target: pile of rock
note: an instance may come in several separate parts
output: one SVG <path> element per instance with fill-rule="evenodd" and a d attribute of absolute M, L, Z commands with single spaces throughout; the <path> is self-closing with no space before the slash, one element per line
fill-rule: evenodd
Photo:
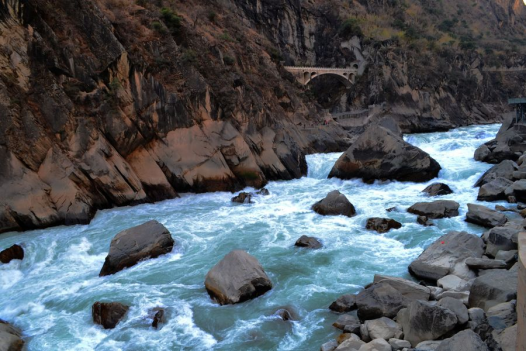
<path fill-rule="evenodd" d="M 480 237 L 464 232 L 451 232 L 441 237 L 426 249 L 408 268 L 412 274 L 428 283 L 381 275 L 375 275 L 373 282 L 357 295 L 343 295 L 330 305 L 330 310 L 342 314 L 333 325 L 344 332 L 337 340 L 329 341 L 320 348 L 324 351 L 411 350 L 409 349 L 448 351 L 456 350 L 469 351 L 499 350 L 508 351 L 514 350 L 517 318 L 515 309 L 517 289 L 517 236 L 520 229 L 515 223 L 493 228 Z"/>

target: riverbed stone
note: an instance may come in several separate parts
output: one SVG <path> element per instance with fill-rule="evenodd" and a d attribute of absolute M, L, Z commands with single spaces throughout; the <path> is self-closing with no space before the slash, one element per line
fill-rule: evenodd
<path fill-rule="evenodd" d="M 432 226 L 434 225 L 433 221 L 428 218 L 429 217 L 423 216 L 418 216 L 417 219 L 417 223 L 427 227 L 428 226 Z"/>
<path fill-rule="evenodd" d="M 160 326 L 165 322 L 165 313 L 164 309 L 159 309 L 155 314 L 152 323 L 152 327 L 157 329 Z"/>
<path fill-rule="evenodd" d="M 421 301 L 413 301 L 405 308 L 399 311 L 397 318 L 398 323 L 402 326 L 404 334 L 404 339 L 408 341 L 414 346 L 423 341 L 436 339 L 440 337 L 455 328 L 457 324 L 457 318 L 455 313 L 446 308 Z"/>
<path fill-rule="evenodd" d="M 507 188 L 505 192 L 507 196 L 514 196 L 517 201 L 522 202 L 526 202 L 526 179 L 522 179 L 514 182 Z"/>
<path fill-rule="evenodd" d="M 481 238 L 466 232 L 460 232 L 452 231 L 447 234 L 442 236 L 425 250 L 419 257 L 410 264 L 409 268 L 410 272 L 420 278 L 435 281 L 447 275 L 452 274 L 469 279 L 474 277 L 474 273 L 470 271 L 464 263 L 465 259 L 470 257 L 481 258 L 484 251 L 484 244 Z"/>
<path fill-rule="evenodd" d="M 362 320 L 367 320 L 376 319 L 384 316 L 390 318 L 395 317 L 400 309 L 407 306 L 408 300 L 394 288 L 390 285 L 386 283 L 378 283 L 380 284 L 375 284 L 359 293 L 356 298 L 356 303 L 358 310 L 358 317 Z"/>
<path fill-rule="evenodd" d="M 401 223 L 393 219 L 387 218 L 382 218 L 374 217 L 368 219 L 366 225 L 366 229 L 370 230 L 374 230 L 379 233 L 386 233 L 390 231 L 392 229 L 398 229 L 402 227 Z"/>
<path fill-rule="evenodd" d="M 124 317 L 129 310 L 129 306 L 123 304 L 118 302 L 95 302 L 92 306 L 92 316 L 94 323 L 100 325 L 105 329 L 113 329 Z"/>
<path fill-rule="evenodd" d="M 421 300 L 428 301 L 431 293 L 429 288 L 416 283 L 409 280 L 397 277 L 393 277 L 385 275 L 375 274 L 373 282 L 376 284 L 381 283 L 387 284 L 395 289 L 404 297 L 410 300 Z"/>
<path fill-rule="evenodd" d="M 130 267 L 145 259 L 151 259 L 167 253 L 171 252 L 174 244 L 174 241 L 169 231 L 163 225 L 156 221 L 152 220 L 138 226 L 127 229 L 119 233 L 112 239 L 109 252 L 106 258 L 103 266 L 98 276 L 104 276 L 114 274 L 125 268 Z"/>
<path fill-rule="evenodd" d="M 346 294 L 337 298 L 337 300 L 332 303 L 329 307 L 330 310 L 341 313 L 344 312 L 348 312 L 356 308 L 356 295 L 352 294 Z"/>
<path fill-rule="evenodd" d="M 364 323 L 366 325 L 370 338 L 374 340 L 380 338 L 386 340 L 393 338 L 400 338 L 402 335 L 402 329 L 400 325 L 391 319 L 385 317 L 381 317 L 381 318 L 373 320 L 369 320 Z"/>
<path fill-rule="evenodd" d="M 325 198 L 317 202 L 312 206 L 312 210 L 321 215 L 343 215 L 348 217 L 352 217 L 356 215 L 356 211 L 352 203 L 348 200 L 346 196 L 341 193 L 337 190 L 329 192 Z"/>
<path fill-rule="evenodd" d="M 342 342 L 335 350 L 338 351 L 355 351 L 359 350 L 362 345 L 365 345 L 365 342 L 361 340 L 357 340 L 353 338 L 351 338 Z"/>
<path fill-rule="evenodd" d="M 517 347 L 518 325 L 516 324 L 507 328 L 495 337 L 496 340 L 502 351 L 517 351 Z"/>
<path fill-rule="evenodd" d="M 475 187 L 480 187 L 498 178 L 503 178 L 509 180 L 513 180 L 513 172 L 518 169 L 518 165 L 514 161 L 510 160 L 505 160 L 494 166 L 484 173 L 479 180 L 475 183 Z"/>
<path fill-rule="evenodd" d="M 508 220 L 504 214 L 481 205 L 472 204 L 468 204 L 468 211 L 466 214 L 466 221 L 472 223 L 479 225 L 484 227 L 491 228 L 504 225 Z"/>
<path fill-rule="evenodd" d="M 436 300 L 440 300 L 444 298 L 449 297 L 456 299 L 463 302 L 466 306 L 468 305 L 469 295 L 469 291 L 465 292 L 466 291 L 459 291 L 447 290 L 449 291 L 444 291 L 441 293 L 437 295 Z"/>
<path fill-rule="evenodd" d="M 360 323 L 359 319 L 355 316 L 351 314 L 346 314 L 339 316 L 337 320 L 332 324 L 335 328 L 342 330 L 343 330 L 348 326 L 352 326 L 351 330 L 352 329 L 356 329 L 355 328 L 357 324 L 358 328 L 360 327 Z"/>
<path fill-rule="evenodd" d="M 507 265 L 512 264 L 516 262 L 518 258 L 517 256 L 518 252 L 518 250 L 499 250 L 495 256 L 495 259 L 504 261 Z"/>
<path fill-rule="evenodd" d="M 433 183 L 425 188 L 422 192 L 426 193 L 430 196 L 438 196 L 452 194 L 453 192 L 450 187 L 446 184 L 442 183 Z"/>
<path fill-rule="evenodd" d="M 431 219 L 448 218 L 458 216 L 459 203 L 451 200 L 438 200 L 431 202 L 420 202 L 413 205 L 406 210 L 409 212 L 421 216 L 425 216 Z"/>
<path fill-rule="evenodd" d="M 473 283 L 470 290 L 469 303 L 469 307 L 480 307 L 486 311 L 493 306 L 503 302 L 507 302 L 517 298 L 517 272 L 502 270 L 492 270 L 476 278 Z"/>
<path fill-rule="evenodd" d="M 504 261 L 500 260 L 484 258 L 468 258 L 465 262 L 467 266 L 471 268 L 472 269 L 502 269 L 507 267 L 507 265 Z"/>
<path fill-rule="evenodd" d="M 24 350 L 25 343 L 22 339 L 22 335 L 21 331 L 10 324 L 0 319 L 0 350 L 5 351 L 20 351 Z"/>
<path fill-rule="evenodd" d="M 19 245 L 15 244 L 10 247 L 0 252 L 0 262 L 6 264 L 13 260 L 17 259 L 18 260 L 23 260 L 24 256 L 24 251 L 22 247 Z"/>
<path fill-rule="evenodd" d="M 377 179 L 388 179 L 401 181 L 424 182 L 436 178 L 441 168 L 437 161 L 420 149 L 404 141 L 400 135 L 378 125 L 371 125 L 354 141 L 350 147 L 337 161 L 329 174 L 329 178 L 337 177 L 343 179 L 362 178 L 365 182 Z"/>
<path fill-rule="evenodd" d="M 468 329 L 460 332 L 456 334 L 452 337 L 447 339 L 443 339 L 436 351 L 489 351 L 488 347 L 482 340 L 479 335 Z"/>
<path fill-rule="evenodd" d="M 481 186 L 478 193 L 477 200 L 480 201 L 492 201 L 505 200 L 508 196 L 505 192 L 507 188 L 511 186 L 513 182 L 504 178 L 500 177 L 492 181 Z"/>
<path fill-rule="evenodd" d="M 321 346 L 320 351 L 334 351 L 338 347 L 338 343 L 334 340 L 332 340 L 330 341 L 325 343 Z"/>
<path fill-rule="evenodd" d="M 272 289 L 272 283 L 261 265 L 256 258 L 241 250 L 234 250 L 228 254 L 207 273 L 205 281 L 205 287 L 211 298 L 222 305 L 240 303 L 257 297 Z"/>
<path fill-rule="evenodd" d="M 487 314 L 487 319 L 489 324 L 493 329 L 498 330 L 502 330 L 512 326 L 517 323 L 516 302 L 515 300 L 511 300 L 513 301 L 498 304 L 488 309 Z"/>
<path fill-rule="evenodd" d="M 465 323 L 469 320 L 468 310 L 464 304 L 460 300 L 449 297 L 446 297 L 438 301 L 437 305 L 446 308 L 455 313 L 457 317 L 458 324 L 461 325 Z"/>
<path fill-rule="evenodd" d="M 317 238 L 304 235 L 303 235 L 295 242 L 295 246 L 300 247 L 314 249 L 318 249 L 322 247 L 322 245 Z"/>

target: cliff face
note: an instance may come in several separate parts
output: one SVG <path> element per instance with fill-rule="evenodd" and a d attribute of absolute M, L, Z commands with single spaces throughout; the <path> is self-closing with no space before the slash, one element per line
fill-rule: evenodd
<path fill-rule="evenodd" d="M 263 0 L 229 1 L 55 0 L 0 0 L 0 216 L 0 231 L 19 230 L 62 224 L 87 223 L 97 209 L 155 201 L 177 196 L 177 192 L 229 191 L 248 186 L 261 187 L 269 180 L 298 178 L 306 172 L 305 153 L 344 150 L 349 144 L 349 134 L 337 123 L 319 127 L 326 113 L 316 99 L 337 111 L 358 108 L 374 103 L 389 102 L 391 110 L 383 111 L 410 121 L 404 130 L 433 130 L 444 120 L 446 127 L 495 120 L 494 110 L 502 109 L 503 97 L 515 80 L 498 80 L 478 70 L 484 60 L 476 52 L 444 59 L 448 66 L 447 70 L 420 71 L 427 63 L 405 44 L 375 41 L 351 32 L 342 34 L 342 21 L 356 11 L 366 14 L 382 11 L 382 3 L 371 9 L 359 2 L 344 6 L 338 1 Z M 357 61 L 362 76 L 350 92 L 322 78 L 311 90 L 304 90 L 281 65 L 282 60 L 287 64 L 344 66 Z M 522 7 L 504 1 L 496 4 L 504 28 L 521 26 Z M 458 93 L 470 77 L 477 79 L 476 92 Z M 444 80 L 453 73 L 456 85 Z"/>

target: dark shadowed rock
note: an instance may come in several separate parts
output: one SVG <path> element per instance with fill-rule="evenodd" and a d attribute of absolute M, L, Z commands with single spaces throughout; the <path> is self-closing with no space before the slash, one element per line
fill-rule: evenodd
<path fill-rule="evenodd" d="M 465 323 L 469 320 L 468 310 L 464 304 L 460 300 L 449 297 L 446 297 L 438 301 L 437 305 L 446 308 L 455 313 L 457 317 L 458 323 L 461 325 Z"/>
<path fill-rule="evenodd" d="M 517 201 L 522 202 L 526 202 L 526 179 L 522 179 L 514 182 L 505 190 L 505 195 L 508 197 L 512 197 Z"/>
<path fill-rule="evenodd" d="M 256 258 L 241 250 L 234 250 L 228 254 L 208 272 L 205 281 L 205 287 L 210 296 L 221 305 L 239 303 L 260 296 L 272 288 L 272 283 Z"/>
<path fill-rule="evenodd" d="M 499 177 L 492 181 L 481 186 L 478 195 L 477 200 L 482 201 L 489 201 L 506 200 L 508 196 L 505 193 L 506 189 L 511 186 L 513 182 L 504 178 Z"/>
<path fill-rule="evenodd" d="M 271 194 L 270 193 L 268 189 L 264 188 L 263 188 L 256 192 L 257 195 L 267 196 Z"/>
<path fill-rule="evenodd" d="M 465 330 L 458 333 L 451 338 L 445 339 L 441 342 L 436 351 L 489 351 L 487 346 L 480 337 L 480 336 L 471 330 Z"/>
<path fill-rule="evenodd" d="M 488 233 L 487 238 L 487 242 L 486 253 L 493 257 L 495 257 L 499 251 L 504 250 L 502 251 L 516 250 L 518 246 L 517 244 L 518 240 L 519 229 L 513 226 L 506 226 L 502 227 L 498 226 L 491 229 Z"/>
<path fill-rule="evenodd" d="M 312 210 L 321 215 L 343 215 L 349 217 L 355 216 L 356 212 L 354 207 L 345 196 L 338 191 L 334 190 L 329 193 L 325 198 L 317 202 L 312 206 Z"/>
<path fill-rule="evenodd" d="M 98 276 L 103 276 L 113 274 L 125 268 L 130 267 L 145 259 L 154 258 L 172 251 L 174 241 L 169 232 L 164 226 L 157 221 L 153 220 L 132 228 L 127 229 L 117 234 L 112 240 L 110 246 L 110 251 Z"/>
<path fill-rule="evenodd" d="M 92 317 L 95 324 L 102 325 L 104 329 L 113 329 L 123 318 L 126 314 L 130 307 L 117 302 L 103 303 L 105 302 L 95 302 L 92 307 Z"/>
<path fill-rule="evenodd" d="M 397 277 L 393 277 L 384 275 L 374 274 L 374 284 L 382 283 L 389 285 L 395 289 L 404 297 L 410 300 L 422 300 L 426 301 L 429 300 L 430 294 L 430 290 L 429 288 L 416 283 L 409 280 Z"/>
<path fill-rule="evenodd" d="M 341 296 L 329 306 L 329 309 L 336 312 L 348 312 L 356 308 L 356 295 L 351 294 L 347 294 Z"/>
<path fill-rule="evenodd" d="M 332 325 L 336 328 L 343 330 L 348 329 L 353 329 L 360 328 L 360 323 L 359 319 L 355 316 L 350 314 L 345 314 L 338 317 L 338 318 Z"/>
<path fill-rule="evenodd" d="M 4 321 L 0 319 L 0 350 L 5 351 L 20 351 L 24 350 L 24 346 L 25 342 L 22 339 L 22 333 L 16 328 Z"/>
<path fill-rule="evenodd" d="M 329 174 L 329 178 L 337 177 L 343 179 L 362 178 L 365 182 L 377 179 L 389 179 L 403 181 L 425 182 L 436 177 L 441 169 L 440 165 L 426 153 L 404 141 L 400 136 L 385 128 L 373 125 L 364 131 L 345 153 L 339 158 Z"/>
<path fill-rule="evenodd" d="M 424 226 L 433 226 L 434 224 L 432 220 L 428 219 L 428 217 L 424 216 L 418 216 L 417 219 L 417 223 Z"/>
<path fill-rule="evenodd" d="M 437 200 L 439 201 L 427 202 L 420 202 L 413 205 L 407 210 L 410 213 L 416 214 L 421 216 L 425 216 L 431 219 L 446 218 L 458 216 L 459 203 L 449 200 Z"/>
<path fill-rule="evenodd" d="M 405 308 L 400 311 L 397 316 L 398 323 L 402 326 L 404 334 L 404 339 L 408 341 L 414 346 L 423 341 L 436 339 L 455 328 L 457 324 L 457 318 L 455 313 L 443 307 L 420 301 L 413 301 Z"/>
<path fill-rule="evenodd" d="M 249 204 L 247 203 L 252 203 L 251 198 L 252 198 L 252 194 L 244 192 L 241 192 L 241 193 L 231 199 L 232 202 L 244 204 L 243 203 Z"/>
<path fill-rule="evenodd" d="M 368 320 L 383 317 L 393 318 L 397 314 L 399 310 L 407 305 L 408 300 L 394 288 L 390 285 L 386 283 L 378 283 L 380 284 L 375 284 L 359 293 L 356 298 L 356 303 L 358 310 L 358 317 L 362 320 Z"/>
<path fill-rule="evenodd" d="M 157 328 L 162 324 L 165 322 L 165 312 L 163 309 L 159 309 L 154 316 L 152 324 L 152 327 Z"/>
<path fill-rule="evenodd" d="M 481 238 L 465 232 L 458 232 L 452 231 L 447 234 L 442 236 L 425 250 L 417 259 L 410 264 L 409 268 L 410 272 L 420 278 L 435 281 L 447 275 L 452 274 L 456 275 L 462 278 L 470 278 L 475 276 L 464 263 L 465 259 L 470 257 L 481 258 L 484 251 L 484 244 Z"/>
<path fill-rule="evenodd" d="M 24 251 L 22 247 L 16 244 L 0 252 L 0 262 L 5 263 L 3 264 L 8 263 L 12 260 L 16 259 L 21 260 L 24 258 Z"/>
<path fill-rule="evenodd" d="M 322 247 L 322 244 L 319 242 L 317 238 L 311 237 L 304 235 L 303 235 L 295 242 L 295 246 L 313 249 L 318 249 Z"/>
<path fill-rule="evenodd" d="M 376 232 L 380 233 L 385 233 L 392 229 L 398 229 L 402 227 L 401 223 L 395 220 L 388 218 L 381 218 L 376 217 L 372 218 L 368 218 L 366 225 L 366 229 L 378 231 Z"/>
<path fill-rule="evenodd" d="M 517 164 L 513 161 L 509 160 L 505 160 L 489 169 L 489 170 L 485 172 L 482 176 L 475 184 L 476 187 L 480 187 L 487 183 L 488 183 L 498 178 L 503 178 L 509 180 L 513 180 L 513 172 L 517 170 L 518 168 Z"/>
<path fill-rule="evenodd" d="M 287 308 L 280 308 L 273 314 L 279 317 L 284 321 L 289 321 L 298 319 L 294 316 L 296 314 L 292 312 Z"/>
<path fill-rule="evenodd" d="M 434 183 L 426 187 L 423 191 L 421 191 L 426 193 L 430 196 L 434 196 L 447 195 L 453 193 L 453 192 L 449 186 L 443 183 Z"/>
<path fill-rule="evenodd" d="M 483 226 L 484 227 L 491 228 L 504 225 L 507 221 L 507 217 L 503 214 L 497 211 L 493 210 L 481 205 L 472 204 L 468 204 L 468 211 L 466 214 L 466 221 L 472 223 Z"/>
<path fill-rule="evenodd" d="M 517 297 L 517 272 L 504 270 L 488 270 L 485 274 L 480 276 L 475 279 L 470 289 L 469 300 L 469 306 L 482 308 L 486 311 L 490 308 L 500 303 L 511 301 Z"/>

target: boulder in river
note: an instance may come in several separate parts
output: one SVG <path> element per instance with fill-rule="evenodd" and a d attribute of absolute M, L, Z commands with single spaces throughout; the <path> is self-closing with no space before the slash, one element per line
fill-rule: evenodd
<path fill-rule="evenodd" d="M 25 342 L 22 339 L 22 333 L 16 328 L 4 321 L 0 319 L 0 350 L 4 351 L 19 351 L 24 350 L 24 346 Z"/>
<path fill-rule="evenodd" d="M 312 206 L 312 210 L 321 215 L 343 215 L 348 217 L 352 217 L 356 214 L 356 210 L 352 204 L 347 198 L 347 197 L 338 191 L 334 190 L 329 193 L 325 198 L 317 202 Z"/>
<path fill-rule="evenodd" d="M 113 329 L 124 317 L 129 309 L 129 306 L 116 302 L 111 302 L 107 303 L 101 302 L 97 302 L 92 305 L 92 317 L 95 324 L 102 325 L 104 329 Z"/>
<path fill-rule="evenodd" d="M 513 174 L 518 168 L 517 164 L 513 161 L 509 160 L 506 160 L 494 166 L 484 173 L 480 179 L 475 183 L 475 187 L 480 187 L 498 178 L 503 178 L 509 180 L 513 180 Z"/>
<path fill-rule="evenodd" d="M 401 293 L 390 285 L 382 282 L 381 283 L 375 284 L 360 292 L 356 298 L 356 303 L 358 310 L 358 317 L 362 320 L 376 319 L 384 316 L 390 318 L 395 317 L 399 310 L 406 306 L 409 300 L 404 297 Z"/>
<path fill-rule="evenodd" d="M 504 225 L 507 221 L 507 217 L 503 214 L 497 211 L 493 210 L 481 205 L 472 204 L 468 204 L 468 211 L 466 215 L 466 221 L 472 223 L 483 226 L 484 227 L 491 228 Z"/>
<path fill-rule="evenodd" d="M 417 219 L 417 223 L 424 226 L 432 226 L 434 225 L 433 221 L 428 218 L 429 217 L 423 216 L 418 216 Z"/>
<path fill-rule="evenodd" d="M 404 141 L 402 137 L 392 131 L 377 125 L 371 125 L 361 134 L 351 146 L 337 161 L 329 174 L 329 178 L 337 177 L 343 179 L 362 178 L 365 182 L 377 179 L 382 180 L 386 179 L 403 181 L 422 182 L 429 181 L 437 176 L 441 168 L 437 161 L 420 149 Z"/>
<path fill-rule="evenodd" d="M 513 182 L 504 178 L 499 177 L 485 184 L 480 187 L 479 192 L 477 198 L 478 201 L 490 201 L 505 200 L 509 197 L 505 194 L 507 188 L 511 186 Z"/>
<path fill-rule="evenodd" d="M 264 270 L 256 258 L 241 250 L 234 250 L 228 254 L 207 273 L 205 281 L 205 287 L 210 296 L 221 305 L 240 303 L 257 297 L 263 294 L 272 288 L 272 284 Z"/>
<path fill-rule="evenodd" d="M 448 218 L 458 216 L 459 212 L 458 213 L 459 205 L 457 202 L 450 200 L 438 200 L 431 202 L 420 202 L 413 205 L 406 210 L 409 212 L 421 216 L 425 216 L 431 219 Z"/>
<path fill-rule="evenodd" d="M 127 229 L 117 234 L 112 240 L 110 246 L 110 250 L 106 258 L 103 266 L 98 276 L 104 276 L 113 274 L 125 268 L 130 267 L 145 259 L 155 258 L 161 255 L 171 252 L 174 244 L 174 241 L 169 232 L 163 225 L 156 221 L 152 220 L 138 226 Z"/>
<path fill-rule="evenodd" d="M 366 229 L 378 231 L 376 232 L 381 233 L 385 233 L 392 229 L 398 229 L 402 227 L 401 223 L 395 220 L 388 218 L 382 218 L 374 217 L 368 219 L 366 225 Z"/>
<path fill-rule="evenodd" d="M 348 312 L 356 308 L 356 295 L 352 294 L 346 294 L 337 298 L 337 300 L 332 303 L 329 307 L 330 310 L 337 312 Z"/>
<path fill-rule="evenodd" d="M 241 192 L 241 193 L 231 199 L 232 202 L 239 203 L 244 204 L 242 203 L 249 204 L 247 203 L 252 203 L 251 198 L 252 198 L 252 194 L 245 192 Z"/>
<path fill-rule="evenodd" d="M 0 262 L 4 263 L 4 264 L 8 263 L 12 260 L 16 259 L 21 260 L 24 258 L 24 251 L 22 247 L 16 244 L 0 252 Z"/>
<path fill-rule="evenodd" d="M 165 313 L 164 309 L 159 309 L 155 314 L 152 323 L 152 327 L 157 329 L 157 328 L 165 322 Z"/>
<path fill-rule="evenodd" d="M 484 252 L 484 243 L 480 237 L 464 232 L 460 232 L 452 231 L 447 234 L 442 236 L 425 250 L 420 256 L 409 265 L 410 272 L 420 278 L 428 280 L 435 281 L 447 275 L 452 274 L 469 279 L 475 276 L 464 263 L 465 259 L 471 257 L 480 258 Z"/>
<path fill-rule="evenodd" d="M 474 156 L 475 160 L 490 163 L 497 164 L 505 160 L 517 160 L 522 152 L 526 151 L 526 143 L 524 143 L 521 129 L 516 128 L 514 115 L 509 115 L 503 122 L 497 134 L 496 138 L 480 146 L 475 152 Z"/>
<path fill-rule="evenodd" d="M 426 187 L 423 191 L 421 191 L 426 193 L 430 196 L 436 196 L 452 194 L 453 192 L 450 187 L 446 184 L 442 183 L 434 183 Z"/>
<path fill-rule="evenodd" d="M 303 235 L 295 242 L 295 246 L 313 249 L 318 249 L 322 247 L 322 245 L 317 238 L 304 235 Z"/>
<path fill-rule="evenodd" d="M 404 339 L 410 342 L 413 347 L 423 341 L 436 339 L 454 329 L 458 321 L 455 313 L 446 308 L 421 301 L 413 301 L 405 308 L 399 311 L 397 318 L 398 323 L 402 326 L 404 334 Z"/>

